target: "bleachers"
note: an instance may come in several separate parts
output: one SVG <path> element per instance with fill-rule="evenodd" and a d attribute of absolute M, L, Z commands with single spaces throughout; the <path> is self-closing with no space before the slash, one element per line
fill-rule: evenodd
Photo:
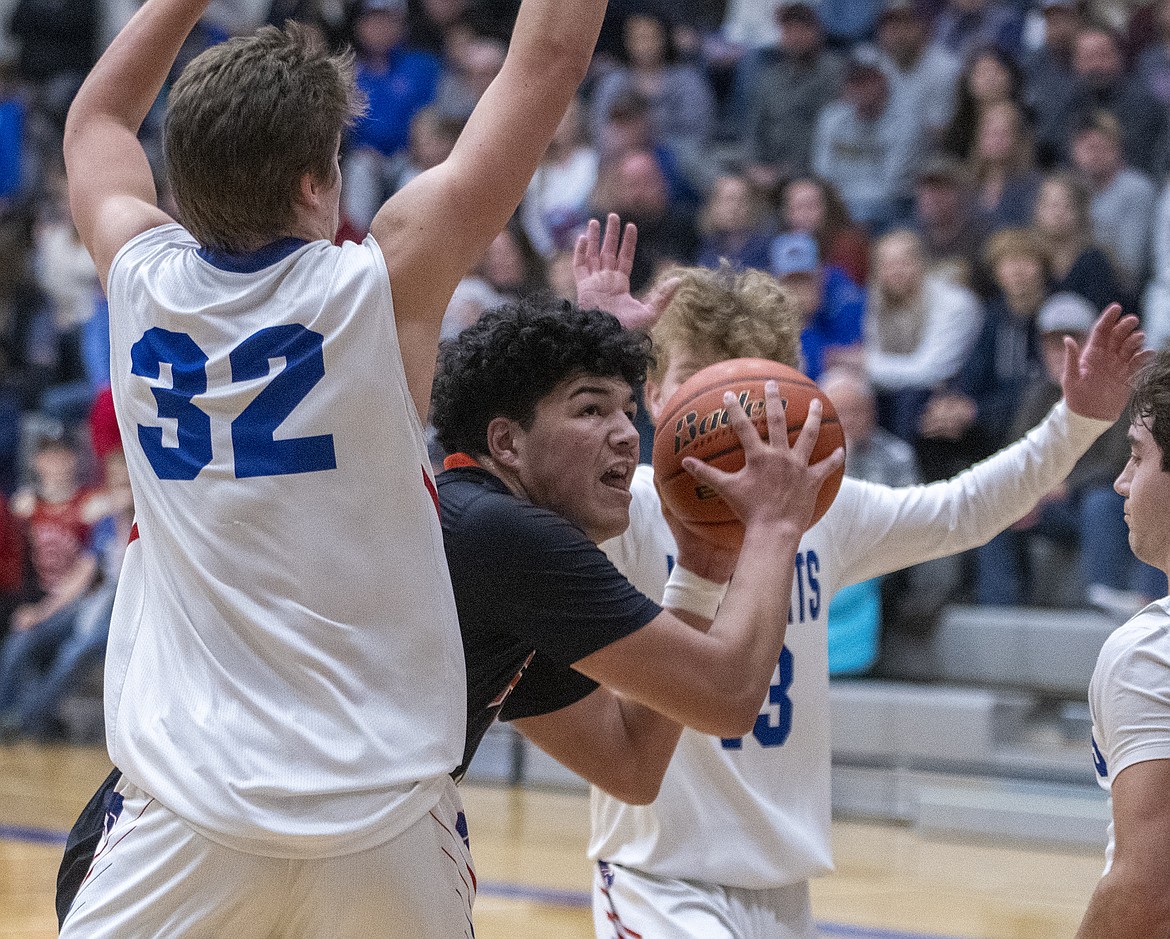
<path fill-rule="evenodd" d="M 954 606 L 946 608 L 936 628 L 926 637 L 891 636 L 881 678 L 835 680 L 831 687 L 834 768 L 833 801 L 835 814 L 904 822 L 929 832 L 1062 845 L 1103 846 L 1109 813 L 1105 794 L 1096 784 L 1090 752 L 1087 689 L 1100 645 L 1118 623 L 1092 610 Z M 585 783 L 503 725 L 498 725 L 488 734 L 468 774 L 477 780 L 584 789 Z"/>

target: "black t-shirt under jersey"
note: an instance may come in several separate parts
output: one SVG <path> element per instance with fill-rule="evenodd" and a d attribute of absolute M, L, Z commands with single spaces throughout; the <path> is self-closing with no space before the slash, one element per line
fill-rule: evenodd
<path fill-rule="evenodd" d="M 466 663 L 468 712 L 466 746 L 457 777 L 462 774 L 494 718 L 509 720 L 552 712 L 578 701 L 597 688 L 596 683 L 570 668 L 575 662 L 641 628 L 661 612 L 661 607 L 634 588 L 584 532 L 562 517 L 514 496 L 497 477 L 478 467 L 448 469 L 437 478 L 443 536 L 461 628 Z"/>

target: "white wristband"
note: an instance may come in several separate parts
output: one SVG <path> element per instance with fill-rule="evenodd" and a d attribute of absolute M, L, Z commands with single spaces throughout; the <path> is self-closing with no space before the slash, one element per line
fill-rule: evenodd
<path fill-rule="evenodd" d="M 712 582 L 676 564 L 673 569 L 664 590 L 662 604 L 665 608 L 672 608 L 690 613 L 710 621 L 714 619 L 729 585 Z"/>

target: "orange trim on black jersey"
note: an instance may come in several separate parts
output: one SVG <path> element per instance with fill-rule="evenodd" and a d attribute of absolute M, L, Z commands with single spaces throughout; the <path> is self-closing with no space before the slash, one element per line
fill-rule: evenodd
<path fill-rule="evenodd" d="M 468 453 L 457 452 L 447 456 L 444 460 L 443 467 L 446 470 L 461 468 L 478 467 L 482 466 L 472 457 Z"/>

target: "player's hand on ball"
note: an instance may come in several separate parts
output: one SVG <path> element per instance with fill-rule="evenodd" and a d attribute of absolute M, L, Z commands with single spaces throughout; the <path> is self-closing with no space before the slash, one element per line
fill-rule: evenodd
<path fill-rule="evenodd" d="M 769 440 L 765 442 L 747 416 L 735 395 L 729 392 L 723 398 L 729 421 L 744 451 L 745 465 L 740 471 L 728 473 L 693 457 L 684 458 L 683 466 L 697 481 L 714 489 L 746 525 L 797 525 L 801 533 L 808 527 L 821 486 L 830 475 L 844 464 L 844 451 L 839 448 L 818 463 L 810 465 L 809 461 L 819 433 L 822 411 L 819 399 L 810 401 L 807 418 L 795 443 L 789 446 L 785 414 L 777 382 L 769 380 L 765 386 L 765 406 Z"/>

